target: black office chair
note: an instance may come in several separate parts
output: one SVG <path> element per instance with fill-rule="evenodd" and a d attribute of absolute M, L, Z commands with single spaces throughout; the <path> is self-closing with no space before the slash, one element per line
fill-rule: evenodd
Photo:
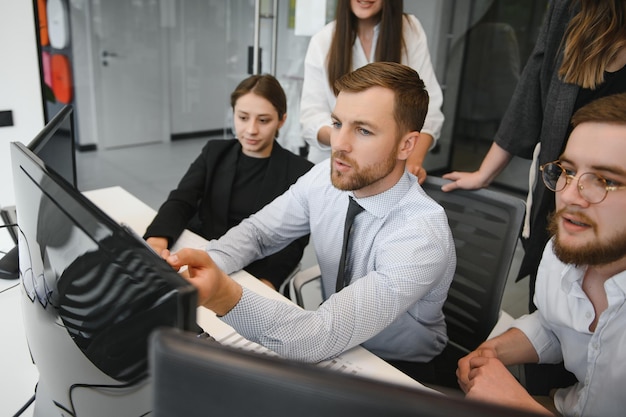
<path fill-rule="evenodd" d="M 437 374 L 435 384 L 458 389 L 455 373 L 458 359 L 473 350 L 489 336 L 500 316 L 501 301 L 520 232 L 525 210 L 525 203 L 519 198 L 499 192 L 485 189 L 472 191 L 462 190 L 444 193 L 440 187 L 448 181 L 438 177 L 429 176 L 423 185 L 424 191 L 445 209 L 454 239 L 457 258 L 457 268 L 447 299 L 443 307 L 446 320 L 449 343 L 443 352 L 433 360 Z M 315 299 L 315 292 L 319 286 L 319 266 L 314 266 L 298 273 L 290 283 L 292 299 L 303 307 L 314 309 L 321 301 L 321 294 Z"/>
<path fill-rule="evenodd" d="M 440 187 L 448 181 L 441 178 L 429 176 L 423 186 L 424 190 L 445 209 L 456 246 L 457 264 L 454 278 L 443 309 L 446 319 L 449 342 L 444 351 L 433 360 L 437 373 L 437 385 L 458 388 L 455 372 L 458 360 L 474 349 L 488 337 L 500 317 L 501 302 L 525 213 L 525 203 L 519 198 L 500 192 L 485 189 L 472 191 L 461 190 L 445 193 Z"/>

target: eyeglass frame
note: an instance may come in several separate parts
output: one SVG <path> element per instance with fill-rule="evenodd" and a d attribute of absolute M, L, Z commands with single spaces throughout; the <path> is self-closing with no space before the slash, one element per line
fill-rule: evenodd
<path fill-rule="evenodd" d="M 585 172 L 579 175 L 576 185 L 579 193 L 584 200 L 591 204 L 599 204 L 605 200 L 609 191 L 616 191 L 622 189 L 626 189 L 626 184 L 618 185 L 608 185 L 606 178 L 593 172 Z M 541 177 L 544 184 L 550 191 L 557 192 L 563 191 L 576 177 L 576 175 L 568 174 L 566 169 L 561 164 L 561 160 L 557 160 L 543 164 L 539 168 L 541 173 Z M 605 192 L 603 198 L 596 202 L 593 202 L 588 200 L 583 192 L 584 188 L 580 183 L 581 178 L 586 175 L 592 175 L 600 179 L 604 184 L 604 188 Z M 560 168 L 563 174 L 565 174 L 565 185 L 560 189 L 553 189 L 547 182 L 544 175 L 545 169 L 549 165 L 555 165 Z"/>

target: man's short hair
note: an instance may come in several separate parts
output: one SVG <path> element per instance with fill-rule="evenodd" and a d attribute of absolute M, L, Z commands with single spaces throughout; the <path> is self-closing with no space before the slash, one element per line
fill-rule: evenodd
<path fill-rule="evenodd" d="M 621 93 L 603 97 L 593 101 L 576 111 L 571 120 L 572 127 L 574 128 L 583 123 L 591 122 L 600 123 L 626 124 L 626 93 Z"/>
<path fill-rule="evenodd" d="M 391 89 L 394 93 L 394 117 L 400 133 L 404 134 L 413 131 L 421 131 L 428 110 L 429 98 L 423 81 L 415 70 L 405 65 L 391 62 L 373 62 L 343 76 L 335 82 L 335 86 L 338 91 L 355 92 L 361 92 L 375 86 Z"/>

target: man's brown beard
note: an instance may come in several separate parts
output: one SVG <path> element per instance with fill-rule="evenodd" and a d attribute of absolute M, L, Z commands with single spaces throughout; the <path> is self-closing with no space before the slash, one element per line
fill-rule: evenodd
<path fill-rule="evenodd" d="M 565 264 L 572 264 L 577 266 L 590 265 L 605 265 L 616 261 L 626 256 L 626 232 L 623 231 L 610 237 L 603 241 L 599 238 L 582 246 L 573 248 L 562 245 L 559 238 L 559 230 L 558 225 L 560 217 L 566 211 L 562 209 L 557 212 L 550 215 L 549 219 L 548 230 L 551 236 L 555 236 L 553 246 L 553 250 L 558 259 Z M 597 229 L 594 225 L 593 229 L 594 233 Z"/>
<path fill-rule="evenodd" d="M 338 189 L 346 191 L 352 191 L 361 189 L 372 184 L 390 174 L 393 170 L 397 162 L 396 155 L 396 150 L 394 149 L 385 160 L 378 164 L 361 169 L 356 161 L 346 156 L 342 151 L 334 151 L 330 160 L 331 166 L 331 183 Z M 351 166 L 352 170 L 351 175 L 346 175 L 334 169 L 334 158 L 339 158 Z"/>

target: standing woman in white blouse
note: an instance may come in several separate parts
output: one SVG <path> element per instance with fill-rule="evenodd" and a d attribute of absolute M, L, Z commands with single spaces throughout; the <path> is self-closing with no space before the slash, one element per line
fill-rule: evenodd
<path fill-rule="evenodd" d="M 426 119 L 415 150 L 407 163 L 407 169 L 419 178 L 420 184 L 427 176 L 422 164 L 426 154 L 435 144 L 440 134 L 444 118 L 441 108 L 443 98 L 441 90 L 434 73 L 428 48 L 426 36 L 421 24 L 415 16 L 403 13 L 403 0 L 338 0 L 335 21 L 329 23 L 319 32 L 312 37 L 306 54 L 300 118 L 303 137 L 309 145 L 309 159 L 316 163 L 330 156 L 330 115 L 336 100 L 333 84 L 341 76 L 371 62 L 379 61 L 398 62 L 409 66 L 416 70 L 424 81 L 430 98 Z"/>

